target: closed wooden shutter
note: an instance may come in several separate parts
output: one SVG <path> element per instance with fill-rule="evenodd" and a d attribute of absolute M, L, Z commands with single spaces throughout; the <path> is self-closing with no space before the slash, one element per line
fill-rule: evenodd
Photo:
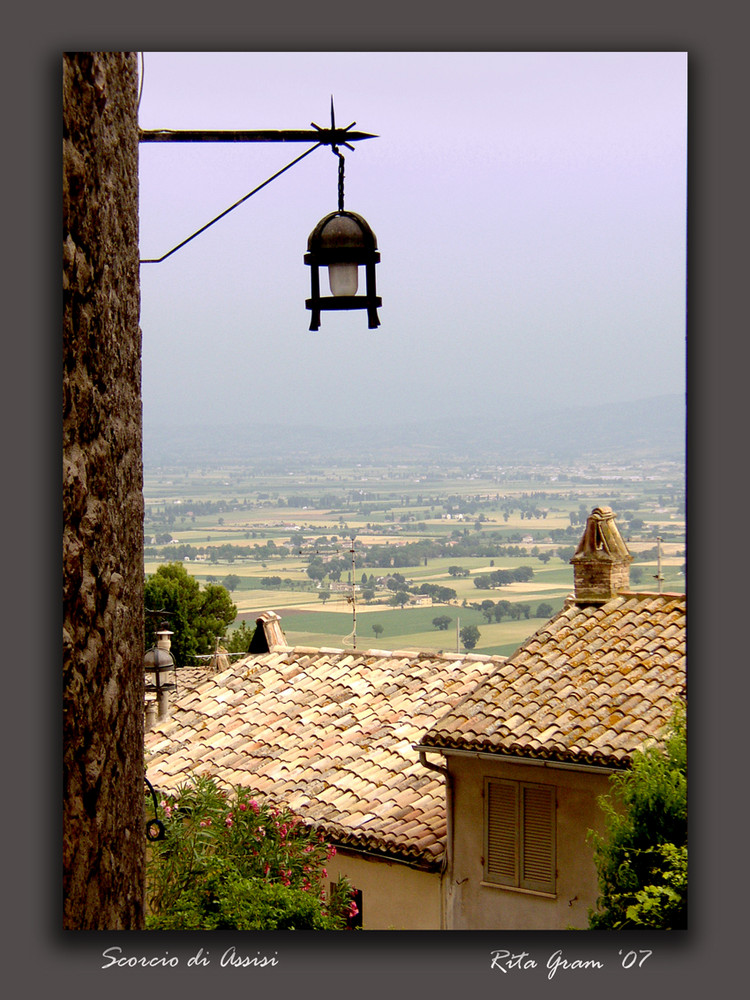
<path fill-rule="evenodd" d="M 484 876 L 486 881 L 543 892 L 553 893 L 555 889 L 556 866 L 555 823 L 555 790 L 553 786 L 492 779 L 485 779 L 485 799 L 486 811 Z"/>
<path fill-rule="evenodd" d="M 487 840 L 485 851 L 485 877 L 487 881 L 510 885 L 518 885 L 519 872 L 518 815 L 518 786 L 516 782 L 496 781 L 488 781 L 486 785 L 487 822 L 486 830 Z"/>
<path fill-rule="evenodd" d="M 547 892 L 555 892 L 555 799 L 554 788 L 550 786 L 525 784 L 521 786 L 522 806 L 521 869 L 520 887 Z"/>

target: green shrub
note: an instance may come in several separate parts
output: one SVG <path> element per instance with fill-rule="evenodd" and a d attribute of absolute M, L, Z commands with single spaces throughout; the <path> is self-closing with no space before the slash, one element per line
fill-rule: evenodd
<path fill-rule="evenodd" d="M 612 779 L 612 794 L 599 799 L 606 816 L 607 831 L 604 837 L 589 830 L 589 838 L 594 845 L 600 892 L 596 911 L 589 914 L 589 926 L 593 929 L 627 929 L 638 928 L 679 929 L 687 926 L 687 767 L 685 706 L 677 705 L 663 745 L 650 747 L 637 755 L 630 770 L 616 774 Z"/>
<path fill-rule="evenodd" d="M 322 881 L 327 878 L 326 863 L 335 853 L 335 848 L 286 809 L 280 809 L 255 799 L 251 791 L 238 786 L 227 792 L 213 778 L 193 777 L 173 796 L 162 801 L 160 817 L 165 827 L 165 838 L 151 843 L 147 873 L 149 905 L 148 929 L 228 929 L 251 930 L 296 929 L 334 930 L 346 928 L 348 919 L 356 914 L 351 886 L 342 878 L 327 900 Z"/>

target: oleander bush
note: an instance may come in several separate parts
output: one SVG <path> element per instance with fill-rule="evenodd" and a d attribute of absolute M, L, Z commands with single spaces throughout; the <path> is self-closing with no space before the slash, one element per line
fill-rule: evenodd
<path fill-rule="evenodd" d="M 330 894 L 325 893 L 326 864 L 335 854 L 335 848 L 286 809 L 257 800 L 251 791 L 239 786 L 224 790 L 213 778 L 195 776 L 186 782 L 175 795 L 161 801 L 159 818 L 164 825 L 164 838 L 150 843 L 147 876 L 149 914 L 147 918 L 147 929 L 330 930 L 345 929 L 356 912 L 351 885 L 341 878 Z"/>

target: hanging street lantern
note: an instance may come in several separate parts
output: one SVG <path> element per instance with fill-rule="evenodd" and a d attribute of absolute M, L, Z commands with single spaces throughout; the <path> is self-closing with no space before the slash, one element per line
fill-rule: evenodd
<path fill-rule="evenodd" d="M 144 691 L 154 694 L 156 698 L 146 703 L 146 724 L 147 730 L 153 724 L 154 716 L 158 711 L 158 719 L 165 719 L 169 713 L 169 692 L 175 688 L 175 684 L 164 681 L 162 675 L 168 671 L 175 669 L 175 661 L 170 651 L 172 631 L 168 630 L 167 623 L 163 623 L 160 630 L 156 632 L 157 640 L 156 645 L 147 650 L 144 657 L 144 667 L 145 673 L 154 675 L 153 683 L 146 682 Z"/>
<path fill-rule="evenodd" d="M 383 301 L 376 294 L 375 266 L 380 260 L 375 234 L 363 216 L 341 209 L 326 216 L 316 225 L 309 237 L 304 262 L 311 267 L 311 298 L 306 300 L 306 306 L 312 313 L 309 330 L 319 330 L 321 310 L 342 310 L 367 309 L 368 327 L 372 330 L 380 325 L 377 310 Z M 320 267 L 327 267 L 331 295 L 323 297 L 320 290 Z M 365 268 L 365 295 L 358 295 L 360 265 Z"/>

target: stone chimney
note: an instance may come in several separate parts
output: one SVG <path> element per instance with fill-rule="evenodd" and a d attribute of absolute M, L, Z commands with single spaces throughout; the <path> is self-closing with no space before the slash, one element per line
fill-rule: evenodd
<path fill-rule="evenodd" d="M 287 646 L 286 638 L 281 627 L 281 617 L 272 610 L 261 614 L 256 620 L 256 628 L 248 652 L 253 653 L 263 653 L 268 652 L 279 646 L 283 647 Z"/>
<path fill-rule="evenodd" d="M 571 561 L 574 569 L 575 603 L 580 604 L 601 604 L 629 589 L 629 568 L 632 558 L 616 526 L 614 513 L 610 507 L 596 507 L 587 519 L 585 531 Z"/>

